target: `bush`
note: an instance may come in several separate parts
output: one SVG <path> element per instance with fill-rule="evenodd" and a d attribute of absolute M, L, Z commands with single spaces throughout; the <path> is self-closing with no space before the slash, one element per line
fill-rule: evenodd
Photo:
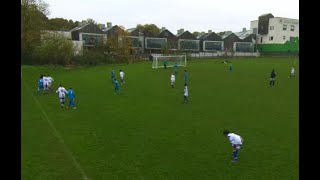
<path fill-rule="evenodd" d="M 62 65 L 66 65 L 71 63 L 71 60 L 73 56 L 73 46 L 72 42 L 59 35 L 54 35 L 52 36 L 48 36 L 43 38 L 41 42 L 41 45 L 35 48 L 32 54 L 34 56 L 31 58 L 35 59 L 35 63 L 40 64 L 47 64 Z"/>
<path fill-rule="evenodd" d="M 111 56 L 111 55 L 100 52 L 99 51 L 85 50 L 83 53 L 83 55 L 77 55 L 73 57 L 72 61 L 73 63 L 78 65 L 93 66 L 100 64 L 106 64 L 115 63 L 115 61 Z"/>

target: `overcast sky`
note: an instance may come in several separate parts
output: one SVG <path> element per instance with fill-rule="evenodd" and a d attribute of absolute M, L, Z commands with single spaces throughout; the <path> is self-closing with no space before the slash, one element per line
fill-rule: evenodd
<path fill-rule="evenodd" d="M 159 27 L 165 27 L 175 35 L 178 29 L 182 28 L 191 32 L 198 31 L 204 31 L 213 30 L 214 32 L 227 31 L 239 32 L 244 28 L 250 29 L 250 21 L 257 20 L 259 15 L 270 13 L 277 17 L 284 17 L 288 18 L 299 19 L 299 0 L 210 0 L 122 0 L 43 0 L 49 4 L 50 13 L 49 18 L 54 18 L 58 17 L 67 19 L 71 19 L 75 21 L 81 21 L 90 18 L 99 23 L 106 24 L 106 22 L 112 22 L 112 25 L 123 25 L 126 29 L 134 27 L 138 24 L 155 24 Z"/>

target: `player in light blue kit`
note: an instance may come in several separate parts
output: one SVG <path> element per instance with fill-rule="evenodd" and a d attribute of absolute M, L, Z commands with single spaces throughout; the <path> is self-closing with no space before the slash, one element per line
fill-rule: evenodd
<path fill-rule="evenodd" d="M 229 69 L 230 74 L 231 73 L 233 69 L 233 67 L 231 63 L 230 62 Z"/>
<path fill-rule="evenodd" d="M 71 87 L 70 87 L 68 91 L 67 90 L 67 95 L 69 99 L 69 107 L 73 107 L 71 108 L 76 109 L 76 107 L 74 102 L 75 94 Z"/>
<path fill-rule="evenodd" d="M 114 78 L 115 90 L 115 94 L 119 94 L 120 93 L 119 86 L 119 82 L 115 79 Z"/>
<path fill-rule="evenodd" d="M 174 65 L 174 75 L 177 75 L 178 71 L 178 66 L 176 62 Z"/>
<path fill-rule="evenodd" d="M 44 95 L 43 87 L 44 89 L 43 84 L 44 86 L 43 81 L 43 75 L 41 75 L 39 80 L 38 81 L 38 90 L 36 92 L 37 95 L 40 91 L 41 89 Z"/>
<path fill-rule="evenodd" d="M 111 75 L 111 79 L 112 83 L 114 83 L 115 75 L 115 73 L 113 69 L 112 68 Z"/>

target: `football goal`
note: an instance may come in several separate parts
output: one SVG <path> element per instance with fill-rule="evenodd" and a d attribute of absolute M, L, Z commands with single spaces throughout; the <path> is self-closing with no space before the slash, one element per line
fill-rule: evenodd
<path fill-rule="evenodd" d="M 178 66 L 182 66 L 186 67 L 187 63 L 186 59 L 186 55 L 172 55 L 170 56 L 155 56 L 153 59 L 152 68 L 163 68 L 165 63 L 166 65 L 166 67 L 173 67 L 176 62 Z"/>

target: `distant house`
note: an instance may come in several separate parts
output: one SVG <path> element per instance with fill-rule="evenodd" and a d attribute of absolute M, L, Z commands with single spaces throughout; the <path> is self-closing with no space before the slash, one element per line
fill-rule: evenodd
<path fill-rule="evenodd" d="M 222 39 L 224 43 L 224 50 L 227 51 L 234 50 L 234 43 L 237 42 L 242 42 L 242 40 L 235 34 L 231 32 L 228 32 L 222 36 Z"/>
<path fill-rule="evenodd" d="M 165 29 L 158 35 L 156 36 L 159 38 L 167 38 L 167 46 L 169 50 L 176 50 L 178 49 L 178 45 L 177 40 L 178 40 L 176 36 L 168 30 L 166 29 Z"/>
<path fill-rule="evenodd" d="M 83 47 L 89 47 L 87 48 L 93 47 L 97 45 L 101 42 L 104 43 L 107 38 L 106 34 L 100 29 L 100 27 L 92 23 L 77 27 L 71 30 L 70 31 L 72 40 L 75 41 L 82 41 L 83 43 Z"/>
<path fill-rule="evenodd" d="M 214 32 L 210 32 L 209 30 L 208 34 L 205 34 L 199 37 L 198 40 L 200 40 L 200 51 L 223 51 L 224 49 L 224 43 L 221 37 L 222 36 L 220 36 Z"/>
<path fill-rule="evenodd" d="M 115 37 L 121 37 L 118 35 L 122 35 L 125 34 L 125 31 L 117 25 L 112 26 L 111 24 L 108 24 L 107 28 L 103 29 L 103 31 L 107 36 L 108 38 Z"/>
<path fill-rule="evenodd" d="M 200 49 L 200 40 L 199 40 L 188 31 L 183 31 L 183 29 L 180 29 L 178 32 L 177 36 L 176 36 L 178 40 L 178 48 L 179 50 L 188 51 L 199 51 Z"/>

